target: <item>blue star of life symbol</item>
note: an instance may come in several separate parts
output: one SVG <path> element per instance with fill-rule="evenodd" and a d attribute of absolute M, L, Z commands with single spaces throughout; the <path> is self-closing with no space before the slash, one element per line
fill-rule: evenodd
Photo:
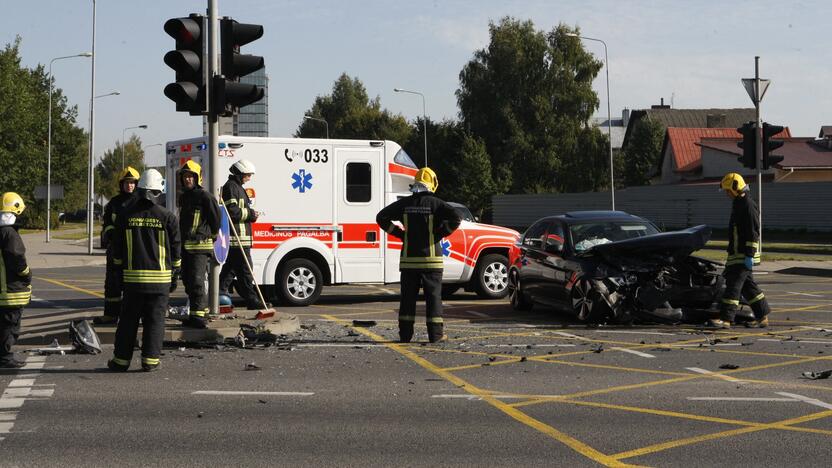
<path fill-rule="evenodd" d="M 446 257 L 450 255 L 451 242 L 447 239 L 443 238 L 440 243 L 441 249 L 442 247 L 442 252 L 443 256 L 447 256 Z"/>
<path fill-rule="evenodd" d="M 306 173 L 305 169 L 301 169 L 296 173 L 292 174 L 293 183 L 292 184 L 292 188 L 297 190 L 301 193 L 305 193 L 306 190 L 311 189 L 313 185 L 311 182 L 312 174 Z"/>

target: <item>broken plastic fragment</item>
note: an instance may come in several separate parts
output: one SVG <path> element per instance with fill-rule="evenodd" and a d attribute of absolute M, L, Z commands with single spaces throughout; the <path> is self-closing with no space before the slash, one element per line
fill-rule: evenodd
<path fill-rule="evenodd" d="M 739 365 L 731 364 L 723 364 L 718 367 L 721 369 L 729 369 L 729 370 L 741 368 L 740 367 Z"/>
<path fill-rule="evenodd" d="M 78 352 L 88 354 L 98 354 L 102 352 L 101 347 L 101 343 L 94 329 L 87 320 L 74 320 L 70 323 L 69 332 L 72 342 Z"/>
<path fill-rule="evenodd" d="M 802 377 L 813 380 L 828 379 L 832 374 L 832 370 L 825 370 L 827 371 L 815 372 L 803 372 Z"/>
<path fill-rule="evenodd" d="M 353 320 L 353 326 L 360 327 L 372 327 L 377 325 L 377 322 L 373 320 Z"/>

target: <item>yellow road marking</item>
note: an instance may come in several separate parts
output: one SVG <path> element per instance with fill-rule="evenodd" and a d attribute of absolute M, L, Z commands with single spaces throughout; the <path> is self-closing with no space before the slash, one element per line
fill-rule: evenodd
<path fill-rule="evenodd" d="M 42 277 L 34 277 L 37 279 L 41 280 L 57 285 L 61 286 L 68 289 L 75 290 L 81 292 L 100 298 L 104 298 L 105 294 L 71 285 L 60 281 Z"/>
<path fill-rule="evenodd" d="M 821 304 L 817 305 L 810 306 L 797 308 L 779 309 L 772 309 L 772 313 L 778 313 L 793 312 L 806 311 L 818 309 L 822 307 L 828 307 L 830 304 Z"/>
<path fill-rule="evenodd" d="M 495 398 L 488 392 L 484 391 L 449 372 L 443 370 L 399 344 L 390 342 L 382 337 L 362 327 L 352 327 L 357 331 L 392 350 L 397 352 L 429 371 L 455 385 L 465 391 L 480 398 L 510 417 L 566 445 L 580 454 L 605 466 L 626 466 L 622 463 L 606 455 L 586 444 L 522 412 Z M 331 315 L 322 315 L 323 318 L 350 326 L 347 322 Z"/>
<path fill-rule="evenodd" d="M 690 375 L 689 373 L 666 371 L 647 369 L 623 367 L 619 366 L 584 363 L 579 363 L 568 361 L 564 361 L 548 359 L 536 359 L 537 361 L 556 364 L 560 364 L 570 366 L 595 368 L 615 370 L 637 373 L 643 373 L 676 376 L 686 376 Z"/>

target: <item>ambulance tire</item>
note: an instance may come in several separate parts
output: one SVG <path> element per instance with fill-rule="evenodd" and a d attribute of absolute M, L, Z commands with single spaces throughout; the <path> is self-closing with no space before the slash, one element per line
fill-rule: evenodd
<path fill-rule="evenodd" d="M 313 261 L 303 258 L 295 258 L 287 261 L 282 265 L 277 274 L 276 281 L 276 292 L 280 303 L 284 305 L 301 307 L 310 305 L 315 303 L 321 294 L 323 286 L 323 276 L 319 268 Z"/>
<path fill-rule="evenodd" d="M 509 293 L 508 286 L 508 259 L 505 255 L 499 254 L 489 254 L 479 258 L 472 280 L 474 290 L 479 297 L 489 299 L 501 299 L 506 297 Z"/>

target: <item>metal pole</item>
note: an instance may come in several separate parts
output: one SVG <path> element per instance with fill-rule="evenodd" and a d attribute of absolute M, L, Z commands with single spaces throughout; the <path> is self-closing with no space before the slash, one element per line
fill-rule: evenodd
<path fill-rule="evenodd" d="M 124 170 L 125 166 L 125 142 L 124 144 L 125 133 L 127 129 L 126 128 L 122 130 L 121 148 L 122 164 L 122 168 L 120 169 Z"/>
<path fill-rule="evenodd" d="M 758 252 L 762 253 L 762 172 L 762 156 L 763 152 L 762 145 L 762 139 L 761 102 L 761 90 L 759 72 L 759 56 L 755 56 L 755 94 L 756 122 L 757 122 L 755 134 L 756 134 L 756 168 L 758 195 L 758 221 L 760 228 L 760 234 Z"/>
<path fill-rule="evenodd" d="M 610 185 L 611 205 L 611 209 L 615 211 L 615 200 L 614 177 L 614 163 L 612 142 L 611 119 L 610 94 L 609 79 L 609 64 L 607 52 L 607 46 L 605 42 L 601 40 L 598 41 L 604 45 L 605 55 L 606 81 L 608 116 L 608 132 L 609 146 L 610 168 Z"/>
<path fill-rule="evenodd" d="M 51 127 L 52 115 L 51 111 L 52 103 L 52 63 L 58 59 L 54 59 L 50 61 L 49 70 L 49 94 L 48 117 L 48 140 L 47 163 L 47 195 L 46 193 L 47 203 L 46 230 L 46 242 L 49 243 L 51 239 L 51 219 L 50 215 L 51 211 Z"/>
<path fill-rule="evenodd" d="M 427 135 L 427 128 L 426 111 L 425 98 L 423 94 L 419 93 L 422 98 L 423 104 L 423 122 L 424 144 L 424 151 L 425 167 L 428 167 L 428 158 Z"/>
<path fill-rule="evenodd" d="M 96 1 L 92 0 L 93 6 L 92 29 L 91 89 L 90 108 L 89 150 L 88 185 L 87 222 L 88 248 L 88 254 L 92 256 L 93 252 L 94 188 L 94 107 L 95 85 L 95 42 L 96 20 Z"/>
<path fill-rule="evenodd" d="M 209 173 L 210 184 L 209 191 L 214 198 L 218 199 L 220 195 L 220 182 L 218 148 L 218 135 L 219 131 L 218 118 L 214 108 L 213 95 L 213 76 L 218 73 L 217 43 L 218 29 L 217 20 L 218 16 L 217 7 L 217 0 L 208 0 L 208 29 L 209 33 L 207 46 L 208 52 L 208 75 L 206 81 L 206 89 L 208 116 L 208 148 L 210 175 Z M 211 262 L 209 280 L 209 301 L 210 313 L 215 314 L 219 313 L 219 265 L 215 262 Z"/>

